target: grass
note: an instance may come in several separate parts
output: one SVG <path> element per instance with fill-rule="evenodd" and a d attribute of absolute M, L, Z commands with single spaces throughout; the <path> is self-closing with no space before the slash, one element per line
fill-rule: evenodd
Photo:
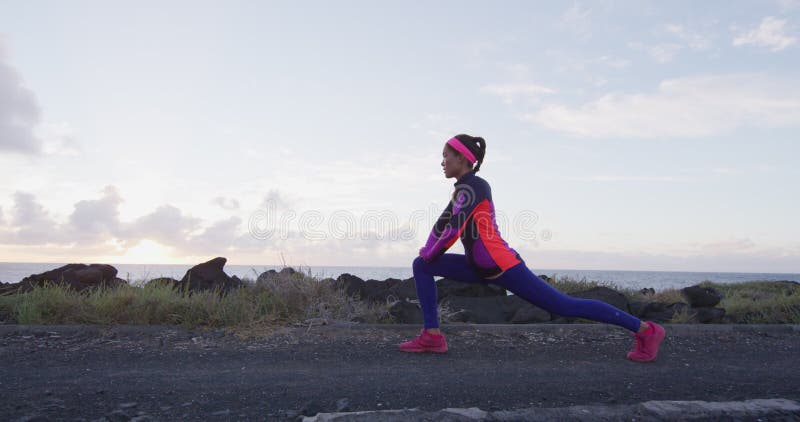
<path fill-rule="evenodd" d="M 388 313 L 389 303 L 374 304 L 351 297 L 328 281 L 323 281 L 303 272 L 281 273 L 259 284 L 245 278 L 245 287 L 223 295 L 215 291 L 189 293 L 176 288 L 172 284 L 133 283 L 115 288 L 101 288 L 77 292 L 61 286 L 49 285 L 38 287 L 29 292 L 0 296 L 0 321 L 14 321 L 21 324 L 152 324 L 181 325 L 187 327 L 227 327 L 243 330 L 257 330 L 261 327 L 305 323 L 311 320 L 337 320 L 373 323 L 388 323 L 392 321 Z M 727 321 L 739 323 L 800 323 L 800 284 L 764 281 L 729 284 L 702 282 L 701 286 L 712 287 L 724 296 L 718 307 L 725 308 Z M 566 277 L 554 277 L 553 286 L 567 294 L 602 286 L 622 292 L 630 301 L 686 302 L 678 289 L 668 289 L 656 292 L 654 296 L 644 296 L 636 290 L 621 288 L 613 284 Z M 690 321 L 692 313 L 688 310 L 676 315 L 672 322 L 681 323 Z M 451 311 L 440 305 L 440 318 L 446 322 Z"/>
<path fill-rule="evenodd" d="M 757 281 L 728 284 L 713 283 L 706 281 L 701 286 L 714 288 L 722 294 L 723 298 L 718 306 L 726 309 L 726 313 L 734 318 L 735 322 L 746 323 L 790 323 L 795 324 L 800 323 L 800 284 L 770 281 Z"/>
<path fill-rule="evenodd" d="M 376 323 L 389 322 L 388 306 L 370 304 L 348 296 L 340 289 L 302 273 L 279 275 L 266 282 L 257 284 L 248 279 L 246 287 L 221 296 L 217 291 L 196 292 L 190 293 L 166 284 L 153 284 L 142 287 L 126 285 L 114 288 L 99 288 L 78 292 L 62 286 L 48 285 L 34 288 L 31 292 L 0 296 L 0 319 L 9 319 L 21 324 L 157 324 L 180 325 L 187 327 L 224 327 L 249 328 L 300 323 L 313 319 L 359 321 Z"/>

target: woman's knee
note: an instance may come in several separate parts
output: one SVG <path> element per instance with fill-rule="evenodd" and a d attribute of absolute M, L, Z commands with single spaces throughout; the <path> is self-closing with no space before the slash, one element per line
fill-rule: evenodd
<path fill-rule="evenodd" d="M 427 263 L 422 257 L 418 256 L 413 260 L 412 267 L 414 273 L 421 272 Z"/>

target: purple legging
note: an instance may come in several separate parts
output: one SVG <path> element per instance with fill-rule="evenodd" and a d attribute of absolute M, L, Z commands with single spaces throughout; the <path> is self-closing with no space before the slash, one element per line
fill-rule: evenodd
<path fill-rule="evenodd" d="M 469 266 L 463 254 L 445 254 L 430 263 L 417 256 L 413 263 L 413 271 L 417 293 L 423 314 L 425 328 L 438 328 L 437 301 L 437 290 L 435 285 L 434 276 L 439 276 L 458 281 L 470 283 L 491 283 L 499 285 L 516 295 L 537 306 L 551 313 L 567 317 L 577 317 L 617 325 L 637 333 L 640 328 L 640 320 L 630 314 L 599 300 L 575 298 L 562 293 L 535 275 L 523 262 L 505 271 L 500 277 L 490 280 L 481 279 Z"/>

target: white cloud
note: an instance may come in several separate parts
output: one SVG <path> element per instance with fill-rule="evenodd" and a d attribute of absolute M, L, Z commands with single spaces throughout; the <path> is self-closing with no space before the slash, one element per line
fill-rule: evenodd
<path fill-rule="evenodd" d="M 537 101 L 541 96 L 546 95 L 553 94 L 557 91 L 547 87 L 535 84 L 491 84 L 483 86 L 480 90 L 482 92 L 501 97 L 505 103 L 509 104 L 514 102 L 514 100 L 520 97 L 526 98 L 530 101 Z"/>
<path fill-rule="evenodd" d="M 583 7 L 580 3 L 576 2 L 572 4 L 572 6 L 563 13 L 560 20 L 560 26 L 572 32 L 581 38 L 585 39 L 591 36 L 591 9 Z"/>
<path fill-rule="evenodd" d="M 604 64 L 612 68 L 618 69 L 622 69 L 628 67 L 630 63 L 628 60 L 610 56 L 600 56 L 596 61 L 597 63 Z"/>
<path fill-rule="evenodd" d="M 795 9 L 800 8 L 800 0 L 777 0 L 777 2 L 781 10 L 784 11 L 794 10 Z"/>
<path fill-rule="evenodd" d="M 657 92 L 648 94 L 631 94 L 611 93 L 577 107 L 572 107 L 556 104 L 546 105 L 523 118 L 550 129 L 582 137 L 647 138 L 678 138 L 711 136 L 729 132 L 738 128 L 751 126 L 768 127 L 800 127 L 800 85 L 797 81 L 773 78 L 762 74 L 734 74 L 693 77 L 667 80 L 660 84 Z"/>
<path fill-rule="evenodd" d="M 682 49 L 681 45 L 673 43 L 663 43 L 650 45 L 639 42 L 632 42 L 627 45 L 632 49 L 639 51 L 643 51 L 649 55 L 654 60 L 660 63 L 666 63 L 671 61 L 678 53 Z"/>
<path fill-rule="evenodd" d="M 12 152 L 26 154 L 40 154 L 42 149 L 42 141 L 35 135 L 34 131 L 40 119 L 41 112 L 34 93 L 24 86 L 22 79 L 14 68 L 6 61 L 2 43 L 0 43 L 0 152 Z"/>
<path fill-rule="evenodd" d="M 673 176 L 622 176 L 600 175 L 593 175 L 595 176 L 581 177 L 572 177 L 568 180 L 578 181 L 599 182 L 681 182 L 686 181 L 689 179 Z"/>
<path fill-rule="evenodd" d="M 758 28 L 742 31 L 738 31 L 738 35 L 733 38 L 733 46 L 753 45 L 768 48 L 774 52 L 780 51 L 796 43 L 797 38 L 787 33 L 785 28 L 787 21 L 770 16 L 764 18 Z"/>
<path fill-rule="evenodd" d="M 211 203 L 220 207 L 225 210 L 235 210 L 239 209 L 240 205 L 239 201 L 233 198 L 228 198 L 219 196 L 221 197 L 216 197 L 212 199 Z"/>
<path fill-rule="evenodd" d="M 58 243 L 63 240 L 57 222 L 43 206 L 37 202 L 33 195 L 23 192 L 16 192 L 13 196 L 13 204 L 11 212 L 11 219 L 6 230 L 0 231 L 0 243 L 7 244 L 27 245 L 38 244 Z"/>
<path fill-rule="evenodd" d="M 712 47 L 712 43 L 709 37 L 689 29 L 682 25 L 676 24 L 667 24 L 663 26 L 666 32 L 671 34 L 683 41 L 691 50 L 698 51 L 702 51 L 710 49 Z"/>
<path fill-rule="evenodd" d="M 82 200 L 75 204 L 73 213 L 69 217 L 69 238 L 82 243 L 102 241 L 111 237 L 117 236 L 120 227 L 119 216 L 119 206 L 123 201 L 115 186 L 107 186 L 104 190 L 102 199 Z"/>
<path fill-rule="evenodd" d="M 124 236 L 126 240 L 134 240 L 147 239 L 154 240 L 162 244 L 167 245 L 186 246 L 186 241 L 192 232 L 199 229 L 201 224 L 201 220 L 184 214 L 181 210 L 172 205 L 162 205 L 152 212 L 139 218 L 128 226 Z"/>

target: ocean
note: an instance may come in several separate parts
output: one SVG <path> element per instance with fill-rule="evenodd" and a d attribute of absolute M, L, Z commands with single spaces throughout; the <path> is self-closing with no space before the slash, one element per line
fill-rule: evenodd
<path fill-rule="evenodd" d="M 578 270 L 570 269 L 532 269 L 537 275 L 564 276 L 592 281 L 609 282 L 621 287 L 634 289 L 653 288 L 657 290 L 686 287 L 707 280 L 720 283 L 731 283 L 756 280 L 788 280 L 800 282 L 800 274 L 786 273 L 744 273 L 720 272 L 640 271 Z M 320 278 L 335 278 L 344 273 L 352 274 L 364 279 L 384 280 L 388 278 L 406 279 L 412 277 L 411 267 L 310 266 L 300 268 L 304 272 Z M 112 264 L 118 271 L 118 276 L 135 284 L 159 277 L 169 277 L 180 279 L 192 265 L 136 264 Z M 16 282 L 29 275 L 44 272 L 65 265 L 61 263 L 8 263 L 0 262 L 0 282 Z M 280 270 L 282 266 L 266 265 L 225 265 L 225 273 L 243 278 L 255 279 L 258 274 L 271 269 Z"/>

